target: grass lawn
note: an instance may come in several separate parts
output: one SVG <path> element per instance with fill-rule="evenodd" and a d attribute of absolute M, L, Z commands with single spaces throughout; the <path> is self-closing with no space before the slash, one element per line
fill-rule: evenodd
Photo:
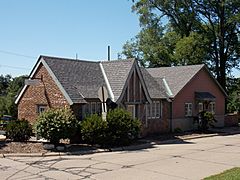
<path fill-rule="evenodd" d="M 240 167 L 235 167 L 237 168 L 233 168 L 225 171 L 219 174 L 211 176 L 209 177 L 203 179 L 205 180 L 239 180 L 240 178 Z"/>

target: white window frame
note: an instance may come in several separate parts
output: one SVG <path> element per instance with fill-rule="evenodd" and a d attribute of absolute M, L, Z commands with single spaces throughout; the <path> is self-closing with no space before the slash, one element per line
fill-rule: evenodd
<path fill-rule="evenodd" d="M 39 114 L 45 111 L 47 107 L 47 105 L 37 105 L 37 113 Z"/>
<path fill-rule="evenodd" d="M 162 117 L 162 101 L 153 101 L 153 103 L 151 104 L 147 104 L 146 113 L 148 119 L 158 119 Z"/>
<path fill-rule="evenodd" d="M 202 102 L 199 102 L 198 105 L 198 111 L 199 113 L 203 111 L 204 109 L 204 107 L 202 106 L 204 106 Z"/>
<path fill-rule="evenodd" d="M 136 108 L 135 110 L 136 106 L 134 105 L 127 105 L 127 111 L 131 113 L 132 117 L 135 118 L 136 116 L 136 112 L 135 114 Z"/>
<path fill-rule="evenodd" d="M 209 111 L 213 114 L 215 114 L 216 108 L 216 103 L 214 102 L 210 102 L 209 105 Z"/>
<path fill-rule="evenodd" d="M 188 117 L 192 116 L 192 112 L 193 108 L 191 107 L 193 107 L 192 103 L 185 103 L 185 107 L 184 105 L 185 111 L 185 116 Z"/>

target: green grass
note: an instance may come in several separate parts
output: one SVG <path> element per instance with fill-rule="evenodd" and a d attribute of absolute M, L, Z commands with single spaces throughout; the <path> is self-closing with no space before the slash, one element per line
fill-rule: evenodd
<path fill-rule="evenodd" d="M 235 167 L 237 168 L 233 168 L 225 171 L 219 174 L 215 175 L 205 178 L 203 179 L 206 180 L 240 180 L 240 167 Z"/>

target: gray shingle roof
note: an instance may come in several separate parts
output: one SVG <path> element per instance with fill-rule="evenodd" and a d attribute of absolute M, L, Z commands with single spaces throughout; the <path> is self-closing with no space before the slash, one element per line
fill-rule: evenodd
<path fill-rule="evenodd" d="M 154 78 L 158 83 L 162 81 L 162 77 L 163 79 L 164 77 L 167 82 L 169 87 L 173 94 L 173 96 L 176 96 L 181 89 L 192 79 L 197 72 L 205 66 L 202 64 L 199 65 L 180 66 L 173 67 L 169 67 L 151 68 L 147 68 L 147 70 L 150 74 L 150 75 L 154 77 Z"/>
<path fill-rule="evenodd" d="M 150 96 L 152 99 L 161 98 L 167 98 L 166 89 L 165 91 L 164 85 L 161 77 L 157 82 L 157 77 L 156 79 L 152 77 L 148 71 L 144 68 L 140 68 L 141 70 L 141 74 L 142 72 L 143 78 L 144 80 L 148 91 Z"/>
<path fill-rule="evenodd" d="M 131 69 L 135 60 L 133 59 L 126 59 L 128 60 L 123 60 L 107 61 L 103 61 L 102 64 L 104 69 L 110 85 L 114 95 L 114 99 L 116 100 L 120 97 L 128 76 Z"/>
<path fill-rule="evenodd" d="M 85 102 L 84 98 L 98 98 L 98 90 L 101 86 L 105 84 L 103 76 L 98 62 L 85 61 L 62 58 L 43 56 L 42 57 L 50 68 L 67 93 L 73 102 L 74 103 L 81 103 Z"/>

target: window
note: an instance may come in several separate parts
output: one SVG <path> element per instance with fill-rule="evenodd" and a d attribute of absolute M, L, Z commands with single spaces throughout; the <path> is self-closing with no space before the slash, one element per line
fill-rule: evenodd
<path fill-rule="evenodd" d="M 48 105 L 37 105 L 37 113 L 39 114 L 46 110 L 47 106 Z"/>
<path fill-rule="evenodd" d="M 162 110 L 161 107 L 162 109 L 161 102 L 159 101 L 153 101 L 153 102 L 152 104 L 148 104 L 146 109 L 147 113 L 146 111 L 148 119 L 160 118 L 162 114 Z"/>
<path fill-rule="evenodd" d="M 83 114 L 84 116 L 92 114 L 96 114 L 97 112 L 97 114 L 101 113 L 101 105 L 103 105 L 99 102 L 89 102 L 89 103 L 84 105 L 83 110 Z"/>
<path fill-rule="evenodd" d="M 185 116 L 192 116 L 192 103 L 185 103 Z"/>
<path fill-rule="evenodd" d="M 127 105 L 127 111 L 131 113 L 132 117 L 135 118 L 135 105 Z"/>
<path fill-rule="evenodd" d="M 199 103 L 198 104 L 198 111 L 199 113 L 203 111 L 203 103 L 201 102 Z"/>
<path fill-rule="evenodd" d="M 215 114 L 215 102 L 210 102 L 209 107 L 209 111 L 214 114 Z"/>

